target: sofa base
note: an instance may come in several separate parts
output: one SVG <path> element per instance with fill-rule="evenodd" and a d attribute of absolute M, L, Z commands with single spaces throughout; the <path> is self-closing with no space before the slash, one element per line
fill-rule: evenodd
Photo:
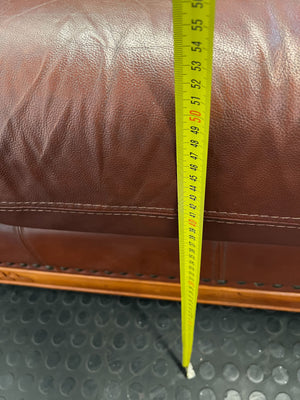
<path fill-rule="evenodd" d="M 176 282 L 173 283 L 167 282 L 109 277 L 95 276 L 55 272 L 35 271 L 27 269 L 6 267 L 0 266 L 0 279 L 1 283 L 44 288 L 80 291 L 96 293 L 130 296 L 168 300 L 180 300 L 180 284 Z M 265 309 L 271 309 L 285 311 L 300 311 L 300 293 L 280 291 L 232 287 L 217 285 L 200 284 L 199 289 L 198 302 L 204 303 L 228 306 L 238 306 Z"/>
<path fill-rule="evenodd" d="M 36 229 L 27 228 L 0 224 L 0 282 L 55 288 L 175 300 L 180 300 L 180 278 L 178 238 L 136 236 Z M 199 301 L 205 303 L 274 309 L 281 310 L 300 311 L 300 247 L 279 245 L 236 242 L 223 242 L 203 240 L 201 278 L 199 292 Z"/>

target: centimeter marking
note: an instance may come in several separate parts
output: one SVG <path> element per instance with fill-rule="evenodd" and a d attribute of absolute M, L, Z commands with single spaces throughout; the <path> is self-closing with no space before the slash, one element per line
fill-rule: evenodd
<path fill-rule="evenodd" d="M 180 264 L 182 329 L 182 344 L 183 348 L 182 363 L 183 367 L 187 368 L 190 362 L 192 352 L 198 290 L 200 275 L 206 178 L 210 108 L 212 73 L 213 41 L 215 5 L 215 0 L 173 0 L 174 57 L 175 85 L 176 123 L 177 179 Z"/>

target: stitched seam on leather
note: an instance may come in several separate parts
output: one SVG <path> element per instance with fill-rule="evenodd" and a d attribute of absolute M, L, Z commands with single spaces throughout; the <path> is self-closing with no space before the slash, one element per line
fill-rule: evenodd
<path fill-rule="evenodd" d="M 173 208 L 150 207 L 138 206 L 121 206 L 101 205 L 97 204 L 81 203 L 75 203 L 53 202 L 9 202 L 1 201 L 0 204 L 19 205 L 23 205 L 21 204 L 28 205 L 57 205 L 76 206 L 97 207 L 123 209 L 121 208 L 128 209 L 133 209 L 158 210 L 162 210 L 175 211 L 175 209 Z"/>
<path fill-rule="evenodd" d="M 127 216 L 131 216 L 151 218 L 168 219 L 173 220 L 177 218 L 176 216 L 172 217 L 164 216 L 157 216 L 140 214 L 126 213 L 128 214 L 120 213 L 106 213 L 92 212 L 70 211 L 55 210 L 33 209 L 3 209 L 5 210 L 0 210 L 0 212 L 40 212 L 57 213 L 72 214 L 95 215 L 100 215 Z M 279 225 L 273 224 L 255 223 L 247 222 L 227 221 L 223 221 L 209 220 L 205 219 L 205 222 L 218 223 L 228 224 L 235 225 L 246 225 L 255 226 L 274 227 L 279 228 L 296 229 L 300 230 L 300 227 L 298 226 Z"/>
<path fill-rule="evenodd" d="M 260 214 L 255 214 L 239 213 L 235 212 L 217 211 L 211 211 L 207 210 L 204 212 L 208 213 L 221 214 L 237 216 L 257 217 L 271 218 L 274 219 L 285 219 L 300 220 L 300 217 L 281 216 L 276 216 Z"/>
<path fill-rule="evenodd" d="M 54 202 L 13 202 L 1 201 L 0 204 L 17 205 L 23 205 L 21 204 L 28 205 L 63 205 L 67 206 L 100 207 L 106 208 L 125 209 L 136 209 L 152 210 L 171 211 L 175 212 L 177 210 L 173 208 L 154 207 L 138 206 L 120 206 L 106 205 L 83 203 L 76 203 Z M 257 214 L 243 213 L 222 211 L 206 210 L 204 211 L 207 213 L 221 214 L 228 215 L 237 216 L 258 217 L 276 219 L 283 219 L 300 220 L 300 217 L 284 216 L 276 216 L 264 214 Z"/>
<path fill-rule="evenodd" d="M 36 209 L 0 209 L 0 212 L 39 212 L 58 213 L 73 214 L 94 215 L 99 215 L 128 216 L 145 217 L 150 218 L 171 219 L 173 220 L 177 218 L 176 216 L 156 216 L 144 214 L 124 213 L 117 213 L 95 212 L 84 212 L 80 211 L 58 210 Z"/>
<path fill-rule="evenodd" d="M 300 230 L 300 227 L 298 226 L 279 225 L 273 224 L 259 223 L 243 222 L 229 221 L 225 221 L 209 220 L 205 219 L 205 222 L 212 223 L 226 224 L 235 225 L 244 225 L 257 226 L 262 227 L 260 226 L 267 227 L 285 228 L 290 229 L 296 229 Z"/>

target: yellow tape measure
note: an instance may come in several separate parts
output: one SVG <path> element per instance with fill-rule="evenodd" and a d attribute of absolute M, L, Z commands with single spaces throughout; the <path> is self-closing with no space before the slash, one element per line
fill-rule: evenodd
<path fill-rule="evenodd" d="M 182 364 L 184 368 L 189 368 L 193 344 L 194 330 L 200 273 L 204 207 L 207 162 L 212 72 L 213 43 L 215 0 L 173 0 L 174 57 L 175 79 L 176 129 L 178 204 L 179 242 L 180 254 L 180 267 L 182 318 L 182 343 L 183 347 Z M 192 371 L 187 370 L 188 375 Z"/>

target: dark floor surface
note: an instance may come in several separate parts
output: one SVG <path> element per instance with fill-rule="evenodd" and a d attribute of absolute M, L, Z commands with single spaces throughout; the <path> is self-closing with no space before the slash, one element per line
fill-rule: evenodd
<path fill-rule="evenodd" d="M 197 376 L 191 381 L 186 380 L 180 367 L 181 349 L 180 326 L 180 303 L 170 302 L 27 288 L 1 285 L 0 290 L 0 400 L 60 400 L 64 399 L 83 400 L 220 400 L 300 400 L 300 318 L 298 314 L 212 306 L 198 306 L 194 348 L 192 360 Z"/>

